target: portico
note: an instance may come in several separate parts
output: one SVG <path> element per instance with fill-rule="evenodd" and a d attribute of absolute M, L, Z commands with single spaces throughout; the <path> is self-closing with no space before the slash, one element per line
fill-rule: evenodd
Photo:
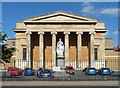
<path fill-rule="evenodd" d="M 16 59 L 22 59 L 22 51 L 23 45 L 25 46 L 27 50 L 26 53 L 27 53 L 26 58 L 27 63 L 26 66 L 35 68 L 35 66 L 40 67 L 46 67 L 51 68 L 55 66 L 57 66 L 56 51 L 56 44 L 60 37 L 65 46 L 64 57 L 64 66 L 74 65 L 75 70 L 76 69 L 78 68 L 79 70 L 83 66 L 80 61 L 86 59 L 84 60 L 88 60 L 86 66 L 91 66 L 91 67 L 95 66 L 95 61 L 97 62 L 97 60 L 95 60 L 95 48 L 97 48 L 98 51 L 96 52 L 99 52 L 97 59 L 104 59 L 104 53 L 102 53 L 105 49 L 104 43 L 105 33 L 108 30 L 104 27 L 104 23 L 102 22 L 98 22 L 98 20 L 96 19 L 91 18 L 73 14 L 65 12 L 59 11 L 57 12 L 56 12 L 48 14 L 35 17 L 27 18 L 28 19 L 23 19 L 23 22 L 17 22 L 16 25 L 16 29 L 13 30 L 16 32 L 16 39 L 19 39 L 19 42 L 15 42 L 17 43 L 21 42 L 20 43 L 20 45 L 18 44 L 17 49 L 20 50 L 16 52 Z M 36 60 L 39 61 L 35 63 L 32 61 Z M 21 54 L 20 58 L 19 55 L 19 54 Z M 72 63 L 70 62 L 71 60 L 72 62 Z M 48 60 L 48 64 L 47 62 Z"/>

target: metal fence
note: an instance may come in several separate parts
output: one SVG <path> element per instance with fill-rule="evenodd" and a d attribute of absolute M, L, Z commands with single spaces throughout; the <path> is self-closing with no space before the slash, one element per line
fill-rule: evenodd
<path fill-rule="evenodd" d="M 23 70 L 28 67 L 32 67 L 35 71 L 36 74 L 37 72 L 37 70 L 41 67 L 45 67 L 43 68 L 49 69 L 53 72 L 53 67 L 56 66 L 61 67 L 61 71 L 57 71 L 53 73 L 54 76 L 53 80 L 57 79 L 58 81 L 58 79 L 61 80 L 59 79 L 66 80 L 119 80 L 120 61 L 119 59 L 101 59 L 90 62 L 90 60 L 86 59 L 77 60 L 73 59 L 71 59 L 68 61 L 64 61 L 58 62 L 56 59 L 55 61 L 51 59 L 52 60 L 45 59 L 47 60 L 42 61 L 38 59 L 33 60 L 29 61 L 20 59 L 14 60 L 15 59 L 9 61 L 11 62 L 8 63 L 4 63 L 4 70 L 2 71 L 3 73 L 2 77 L 7 80 L 10 79 L 12 80 L 9 72 L 7 72 L 8 67 L 17 67 L 23 69 Z M 111 76 L 102 76 L 98 75 L 90 76 L 86 75 L 83 73 L 83 69 L 87 67 L 91 67 L 91 66 L 96 68 L 97 69 L 101 68 L 102 67 L 106 67 L 112 69 L 110 70 L 114 70 L 114 74 Z M 23 75 L 18 78 L 19 77 L 14 77 L 17 78 L 13 80 L 40 80 L 37 76 L 37 75 L 32 76 L 28 77 L 27 77 L 24 75 Z M 66 67 L 64 66 L 73 66 L 73 67 L 75 70 L 75 74 L 73 75 L 71 75 L 67 73 L 66 72 L 64 68 Z M 31 66 L 28 65 L 32 64 L 31 65 Z M 43 65 L 40 64 L 42 63 Z M 59 64 L 61 63 L 62 65 Z"/>
<path fill-rule="evenodd" d="M 71 59 L 68 61 L 61 61 L 57 62 L 57 60 L 47 59 L 42 61 L 38 59 L 33 60 L 29 61 L 20 59 L 14 59 L 10 60 L 8 63 L 4 63 L 4 69 L 7 69 L 9 67 L 17 67 L 23 69 L 29 67 L 31 67 L 36 70 L 40 68 L 41 67 L 43 67 L 47 69 L 53 69 L 53 67 L 57 66 L 63 68 L 65 68 L 65 66 L 74 66 L 72 67 L 76 70 L 82 70 L 87 67 L 96 67 L 94 68 L 98 69 L 102 67 L 106 67 L 109 68 L 113 70 L 120 70 L 119 63 L 120 65 L 120 60 L 118 59 L 103 59 L 95 60 L 91 62 L 89 61 L 91 60 L 86 59 L 74 60 L 76 59 Z"/>

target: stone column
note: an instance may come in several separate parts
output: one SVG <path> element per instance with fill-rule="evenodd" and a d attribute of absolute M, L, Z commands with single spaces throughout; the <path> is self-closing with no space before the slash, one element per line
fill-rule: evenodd
<path fill-rule="evenodd" d="M 76 33 L 77 35 L 77 60 L 78 68 L 80 68 L 80 61 L 82 57 L 82 40 L 81 35 L 84 33 L 81 31 Z"/>
<path fill-rule="evenodd" d="M 69 64 L 69 36 L 70 32 L 64 32 L 65 36 L 65 66 L 68 66 Z"/>
<path fill-rule="evenodd" d="M 27 38 L 27 57 L 28 67 L 31 67 L 31 32 L 29 31 L 30 32 L 26 32 Z"/>
<path fill-rule="evenodd" d="M 105 38 L 106 37 L 102 38 L 101 42 L 102 40 L 102 44 L 100 45 L 102 45 L 101 50 L 102 48 L 102 52 L 101 55 L 102 53 L 102 58 L 100 59 L 105 59 Z"/>
<path fill-rule="evenodd" d="M 43 68 L 43 62 L 44 64 L 43 57 L 43 48 L 44 50 L 43 44 L 44 40 L 43 42 L 43 36 L 44 32 L 38 32 L 39 36 L 39 67 L 42 68 Z"/>
<path fill-rule="evenodd" d="M 95 63 L 94 56 L 94 38 L 95 32 L 89 32 L 90 36 L 90 66 L 93 67 L 94 67 Z"/>
<path fill-rule="evenodd" d="M 57 32 L 51 32 L 52 36 L 52 66 L 55 67 L 56 65 L 56 36 Z"/>

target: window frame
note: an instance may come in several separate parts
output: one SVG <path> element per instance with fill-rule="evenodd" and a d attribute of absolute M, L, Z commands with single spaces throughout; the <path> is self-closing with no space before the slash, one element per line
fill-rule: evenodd
<path fill-rule="evenodd" d="M 25 48 L 23 48 L 23 60 L 27 60 L 27 49 Z"/>
<path fill-rule="evenodd" d="M 94 60 L 98 60 L 98 48 L 94 48 Z"/>
<path fill-rule="evenodd" d="M 12 47 L 15 47 L 15 41 L 12 41 Z"/>

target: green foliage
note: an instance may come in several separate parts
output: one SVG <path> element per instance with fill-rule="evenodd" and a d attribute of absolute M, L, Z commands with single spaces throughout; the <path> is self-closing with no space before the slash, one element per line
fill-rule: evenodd
<path fill-rule="evenodd" d="M 9 60 L 11 57 L 13 52 L 15 52 L 15 48 L 11 47 L 12 48 L 7 48 L 7 43 L 6 45 L 7 38 L 7 34 L 6 34 L 3 32 L 1 32 L 0 35 L 0 56 L 2 56 L 2 60 Z"/>

